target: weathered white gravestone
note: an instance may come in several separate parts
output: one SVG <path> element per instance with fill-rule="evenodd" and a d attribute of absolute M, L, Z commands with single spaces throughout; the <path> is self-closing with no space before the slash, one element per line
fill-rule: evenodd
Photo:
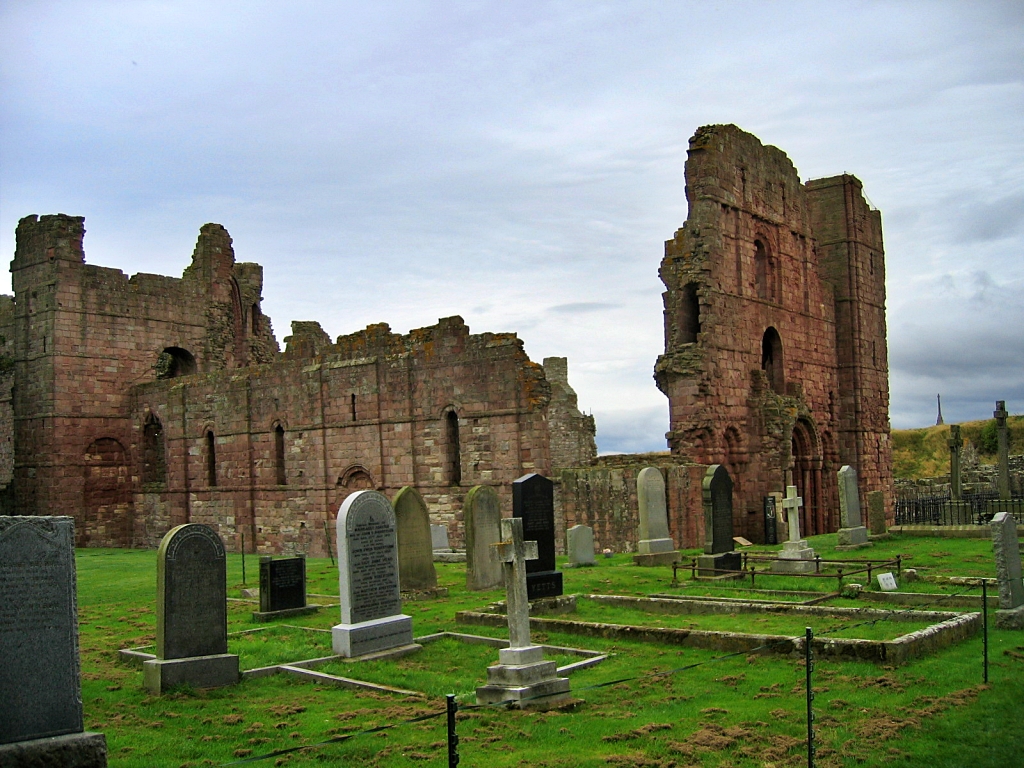
<path fill-rule="evenodd" d="M 568 701 L 569 679 L 557 676 L 557 663 L 543 660 L 543 647 L 532 644 L 530 637 L 529 606 L 527 591 L 527 561 L 540 559 L 537 541 L 523 541 L 523 521 L 520 517 L 501 520 L 503 541 L 495 545 L 498 560 L 502 563 L 507 596 L 506 611 L 509 629 L 510 647 L 499 650 L 499 664 L 488 667 L 488 684 L 477 688 L 477 703 L 486 704 L 508 701 L 518 708 L 550 708 Z"/>
<path fill-rule="evenodd" d="M 589 526 L 581 525 L 574 525 L 567 530 L 567 546 L 568 562 L 567 567 L 591 566 L 596 564 L 593 531 Z"/>
<path fill-rule="evenodd" d="M 84 731 L 80 689 L 73 517 L 29 517 L 1 516 L 0 521 L 0 765 L 17 767 L 71 765 L 89 768 L 107 766 L 105 736 Z"/>
<path fill-rule="evenodd" d="M 837 533 L 837 549 L 852 549 L 870 546 L 867 528 L 863 525 L 856 469 L 848 465 L 844 465 L 838 472 L 838 478 L 840 509 L 840 522 L 841 526 Z"/>
<path fill-rule="evenodd" d="M 772 562 L 772 571 L 786 573 L 808 573 L 815 569 L 815 554 L 813 549 L 808 546 L 806 541 L 800 538 L 800 529 L 799 524 L 800 508 L 803 504 L 802 498 L 797 496 L 797 490 L 795 486 L 788 486 L 786 498 L 782 501 L 783 513 L 788 525 L 789 539 L 785 542 L 777 560 Z"/>
<path fill-rule="evenodd" d="M 501 518 L 500 501 L 497 493 L 492 486 L 475 486 L 470 490 L 465 499 L 463 508 L 466 542 L 466 588 L 473 591 L 494 589 L 502 583 L 502 567 L 493 545 L 497 544 L 501 539 L 500 522 Z"/>
<path fill-rule="evenodd" d="M 660 470 L 654 467 L 646 467 L 637 474 L 637 492 L 639 523 L 637 554 L 633 559 L 635 565 L 650 566 L 670 564 L 678 558 L 678 553 L 669 533 L 667 514 L 667 500 L 664 478 Z"/>
<path fill-rule="evenodd" d="M 996 625 L 1001 628 L 1010 629 L 1024 629 L 1024 581 L 1022 581 L 1022 566 L 1016 522 L 1012 514 L 1005 512 L 1000 512 L 994 516 L 991 522 L 991 528 L 998 583 L 1000 608 L 996 613 Z"/>
<path fill-rule="evenodd" d="M 395 512 L 387 498 L 376 491 L 363 490 L 355 492 L 346 498 L 339 511 L 336 527 L 340 590 L 341 623 L 332 628 L 334 653 L 347 657 L 354 657 L 395 649 L 417 649 L 412 640 L 412 619 L 401 612 Z"/>
<path fill-rule="evenodd" d="M 219 535 L 208 526 L 199 524 L 185 524 L 172 529 L 163 537 L 157 556 L 157 617 L 156 658 L 143 663 L 145 687 L 152 693 L 159 694 L 175 686 L 186 684 L 198 688 L 210 688 L 236 684 L 239 679 L 239 661 L 237 655 L 227 653 L 227 611 L 225 550 Z"/>
<path fill-rule="evenodd" d="M 393 505 L 396 517 L 400 584 L 401 591 L 433 590 L 437 587 L 437 577 L 433 559 L 432 537 L 428 509 L 420 493 L 414 487 L 406 486 L 399 490 L 394 498 Z"/>

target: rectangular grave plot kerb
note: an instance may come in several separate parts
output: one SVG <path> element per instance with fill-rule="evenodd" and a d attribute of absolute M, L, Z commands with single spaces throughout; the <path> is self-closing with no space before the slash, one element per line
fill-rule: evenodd
<path fill-rule="evenodd" d="M 527 596 L 530 601 L 541 598 L 559 596 L 563 594 L 562 572 L 555 570 L 555 539 L 553 485 L 552 481 L 536 473 L 531 473 L 513 481 L 513 517 L 522 518 L 524 540 L 538 542 L 538 560 L 527 561 Z"/>
<path fill-rule="evenodd" d="M 84 729 L 80 693 L 73 519 L 69 517 L 0 517 L 0 721 L 0 744 L 4 744 L 80 732 Z"/>
<path fill-rule="evenodd" d="M 269 612 L 298 609 L 306 607 L 306 578 L 304 557 L 296 557 L 282 559 L 260 558 L 260 612 Z"/>

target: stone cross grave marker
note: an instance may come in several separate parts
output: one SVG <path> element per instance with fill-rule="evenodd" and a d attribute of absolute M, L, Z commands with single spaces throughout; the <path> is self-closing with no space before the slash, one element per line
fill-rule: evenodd
<path fill-rule="evenodd" d="M 0 765 L 62 765 L 60 756 L 76 758 L 75 765 L 106 766 L 106 744 L 103 734 L 84 732 L 79 671 L 74 522 L 72 517 L 40 516 L 0 516 Z"/>
<path fill-rule="evenodd" d="M 466 541 L 466 585 L 469 590 L 476 591 L 493 589 L 502 583 L 502 567 L 496 556 L 493 545 L 501 540 L 500 522 L 501 518 L 500 500 L 494 488 L 490 486 L 476 486 L 469 491 L 464 502 L 463 511 Z"/>
<path fill-rule="evenodd" d="M 788 541 L 795 542 L 800 541 L 800 524 L 799 519 L 800 513 L 800 509 L 803 505 L 802 497 L 797 496 L 797 490 L 795 486 L 788 486 L 786 496 L 782 502 L 784 516 L 788 525 L 788 532 L 789 536 Z"/>
<path fill-rule="evenodd" d="M 577 524 L 569 528 L 567 532 L 567 551 L 569 563 L 573 567 L 594 565 L 596 563 L 593 530 L 589 526 Z"/>
<path fill-rule="evenodd" d="M 698 576 L 713 576 L 720 571 L 740 571 L 742 561 L 740 553 L 735 552 L 735 542 L 733 538 L 733 510 L 732 497 L 733 483 L 725 466 L 715 464 L 707 469 L 702 484 L 705 539 L 704 554 L 698 558 Z"/>
<path fill-rule="evenodd" d="M 998 487 L 1000 499 L 1010 499 L 1008 452 L 1009 445 L 1007 420 L 1008 416 L 1005 406 L 1005 401 L 996 401 L 996 409 L 993 414 L 997 424 L 998 446 Z"/>
<path fill-rule="evenodd" d="M 144 661 L 144 684 L 151 693 L 159 694 L 177 685 L 187 684 L 197 688 L 209 688 L 235 684 L 239 679 L 238 655 L 227 654 L 227 602 L 225 549 L 219 535 L 210 527 L 200 524 L 185 524 L 173 528 L 163 537 L 157 555 L 157 602 L 156 659 Z"/>
<path fill-rule="evenodd" d="M 567 678 L 557 677 L 557 663 L 543 660 L 543 647 L 532 644 L 530 636 L 529 601 L 527 590 L 529 563 L 539 559 L 540 549 L 537 541 L 524 541 L 524 524 L 522 518 L 514 518 L 501 520 L 502 541 L 494 545 L 497 560 L 501 562 L 507 597 L 506 608 L 510 646 L 499 650 L 499 664 L 488 667 L 488 684 L 477 688 L 477 699 L 480 704 L 508 701 L 521 708 L 530 707 L 549 708 L 568 700 L 569 682 Z"/>
<path fill-rule="evenodd" d="M 797 495 L 797 490 L 795 486 L 787 486 L 786 498 L 782 501 L 783 512 L 788 526 L 789 538 L 783 545 L 783 549 L 772 564 L 772 571 L 786 573 L 808 573 L 815 569 L 814 557 L 815 553 L 800 536 L 801 535 L 799 522 L 800 510 L 803 504 L 802 498 Z"/>
<path fill-rule="evenodd" d="M 393 505 L 397 523 L 397 535 L 400 587 L 401 591 L 431 590 L 437 588 L 437 575 L 433 560 L 433 550 L 428 508 L 417 489 L 407 486 L 400 489 L 394 498 Z"/>
<path fill-rule="evenodd" d="M 1000 512 L 993 517 L 990 525 L 991 529 L 999 592 L 1000 610 L 1013 610 L 1024 606 L 1024 581 L 1022 581 L 1022 566 L 1016 522 L 1012 514 L 1007 512 Z"/>
<path fill-rule="evenodd" d="M 950 425 L 950 436 L 947 442 L 950 452 L 950 462 L 951 496 L 954 501 L 960 501 L 962 494 L 961 467 L 961 456 L 963 443 L 961 433 L 961 429 L 959 425 Z"/>
<path fill-rule="evenodd" d="M 332 645 L 335 653 L 347 657 L 355 657 L 400 648 L 415 647 L 412 641 L 412 619 L 401 613 L 398 554 L 395 513 L 387 497 L 376 491 L 360 490 L 347 497 L 340 508 L 336 526 L 340 593 L 341 623 L 332 628 Z"/>
<path fill-rule="evenodd" d="M 532 473 L 513 481 L 513 516 L 523 519 L 523 534 L 538 543 L 538 558 L 527 563 L 527 591 L 529 600 L 563 595 L 563 574 L 555 569 L 555 539 L 553 485 L 552 481 L 538 474 Z"/>
<path fill-rule="evenodd" d="M 648 566 L 666 564 L 670 564 L 677 559 L 677 551 L 669 532 L 665 481 L 661 471 L 655 467 L 646 467 L 637 474 L 637 493 L 639 524 L 637 549 L 638 555 L 634 557 L 634 564 Z"/>
<path fill-rule="evenodd" d="M 863 525 L 860 501 L 860 495 L 856 470 L 849 465 L 845 465 L 838 471 L 838 478 L 841 526 L 837 536 L 837 546 L 848 549 L 869 546 L 867 528 Z"/>

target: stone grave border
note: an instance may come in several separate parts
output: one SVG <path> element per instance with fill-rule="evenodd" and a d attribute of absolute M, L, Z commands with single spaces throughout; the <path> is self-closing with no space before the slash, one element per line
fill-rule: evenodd
<path fill-rule="evenodd" d="M 974 635 L 982 626 L 982 614 L 934 611 L 899 611 L 899 615 L 911 621 L 933 621 L 931 626 L 885 641 L 850 638 L 815 637 L 813 644 L 815 653 L 831 658 L 870 661 L 881 664 L 901 664 L 957 643 Z M 541 631 L 553 631 L 594 637 L 661 643 L 728 652 L 758 652 L 791 655 L 803 653 L 804 637 L 613 624 L 531 616 L 531 626 Z M 809 606 L 744 602 L 726 602 L 604 595 L 576 595 L 577 600 L 584 599 L 617 604 L 652 613 L 675 614 L 697 614 L 770 613 L 837 618 L 874 618 L 884 620 L 897 612 L 877 609 Z M 456 623 L 486 626 L 503 626 L 505 619 L 498 606 L 493 604 L 480 611 L 461 611 L 456 614 Z"/>
<path fill-rule="evenodd" d="M 340 661 L 355 665 L 362 661 L 396 658 L 416 652 L 418 648 L 401 653 L 383 652 L 355 658 L 333 655 L 265 666 L 241 671 L 242 679 L 255 679 L 282 673 L 302 678 L 310 682 L 418 698 L 431 698 L 426 693 L 345 677 L 318 672 L 316 668 L 331 662 Z M 581 660 L 557 668 L 557 674 L 564 675 L 599 664 L 613 654 L 599 651 L 550 645 L 540 645 L 546 653 L 579 656 Z M 456 632 L 443 631 L 415 638 L 414 643 L 423 645 L 446 638 L 469 644 L 482 644 L 497 648 L 507 648 L 510 644 L 508 640 Z M 144 662 L 156 657 L 144 650 L 155 646 L 148 645 L 118 650 L 120 659 L 129 663 L 141 667 Z M 330 634 L 333 630 L 278 623 L 272 626 L 252 628 L 229 633 L 229 637 L 266 631 L 270 629 L 283 628 Z"/>

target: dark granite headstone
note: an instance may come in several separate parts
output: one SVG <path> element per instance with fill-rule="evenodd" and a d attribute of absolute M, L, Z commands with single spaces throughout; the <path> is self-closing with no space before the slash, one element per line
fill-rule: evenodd
<path fill-rule="evenodd" d="M 739 571 L 741 564 L 741 555 L 734 551 L 733 529 L 732 480 L 725 465 L 711 465 L 706 472 L 702 484 L 705 531 L 704 555 L 698 558 L 698 575 L 706 576 L 715 575 L 719 571 Z"/>
<path fill-rule="evenodd" d="M 536 473 L 531 473 L 513 481 L 513 516 L 522 518 L 524 541 L 538 541 L 538 559 L 527 561 L 527 600 L 559 596 L 563 594 L 563 574 L 555 569 L 555 539 L 553 485 L 552 481 Z"/>
<path fill-rule="evenodd" d="M 277 559 L 263 556 L 260 560 L 260 612 L 268 612 L 297 609 L 306 607 L 306 586 L 305 557 L 296 557 Z"/>
<path fill-rule="evenodd" d="M 763 496 L 765 544 L 770 545 L 777 545 L 778 541 L 777 532 L 777 517 L 776 498 L 773 496 Z"/>

